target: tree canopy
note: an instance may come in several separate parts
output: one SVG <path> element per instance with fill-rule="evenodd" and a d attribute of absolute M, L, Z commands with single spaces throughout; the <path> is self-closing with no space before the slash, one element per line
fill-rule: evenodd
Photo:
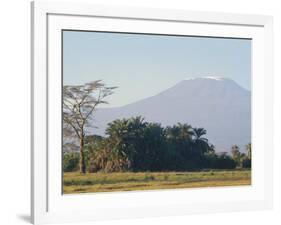
<path fill-rule="evenodd" d="M 108 124 L 105 137 L 95 135 L 85 136 L 85 148 L 88 158 L 89 172 L 96 172 L 100 171 L 107 172 L 134 171 L 132 172 L 145 171 L 190 171 L 206 169 L 233 169 L 236 167 L 241 167 L 250 168 L 250 160 L 245 154 L 240 152 L 239 146 L 233 146 L 232 150 L 233 154 L 232 156 L 225 153 L 215 153 L 215 147 L 206 139 L 207 131 L 203 128 L 195 128 L 188 124 L 177 123 L 176 125 L 164 127 L 157 123 L 147 122 L 143 117 L 139 116 L 126 119 L 117 119 Z"/>
<path fill-rule="evenodd" d="M 113 93 L 113 90 L 117 87 L 107 87 L 101 80 L 97 80 L 92 82 L 81 85 L 67 85 L 63 87 L 63 131 L 64 137 L 74 136 L 74 137 L 78 138 L 80 143 L 79 147 L 80 155 L 80 172 L 85 174 L 86 170 L 86 166 L 84 154 L 84 148 L 85 128 L 89 123 L 91 117 L 99 104 L 107 104 L 105 98 Z"/>

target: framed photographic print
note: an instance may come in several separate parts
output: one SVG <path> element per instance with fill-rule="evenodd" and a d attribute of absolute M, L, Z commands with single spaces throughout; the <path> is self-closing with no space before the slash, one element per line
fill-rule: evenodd
<path fill-rule="evenodd" d="M 33 2 L 32 7 L 32 174 L 32 219 L 34 224 L 122 218 L 147 217 L 166 215 L 182 215 L 192 213 L 217 212 L 271 208 L 273 197 L 272 189 L 273 119 L 272 18 L 268 16 L 245 15 L 173 10 L 120 7 L 67 3 Z"/>

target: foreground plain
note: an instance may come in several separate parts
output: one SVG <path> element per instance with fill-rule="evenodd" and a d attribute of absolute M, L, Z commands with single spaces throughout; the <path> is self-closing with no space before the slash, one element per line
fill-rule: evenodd
<path fill-rule="evenodd" d="M 136 173 L 132 172 L 114 173 L 93 173 L 81 174 L 78 172 L 65 172 L 63 175 L 63 193 L 66 194 L 81 193 L 102 192 L 123 191 L 146 190 L 164 189 L 187 188 L 209 187 L 226 186 L 251 185 L 251 170 L 229 170 L 227 171 L 215 171 L 193 172 L 140 172 Z"/>

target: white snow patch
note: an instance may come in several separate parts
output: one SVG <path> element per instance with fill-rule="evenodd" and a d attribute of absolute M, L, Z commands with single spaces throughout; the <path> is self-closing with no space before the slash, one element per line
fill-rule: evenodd
<path fill-rule="evenodd" d="M 226 78 L 217 76 L 207 76 L 205 77 L 196 77 L 186 78 L 183 80 L 190 80 L 205 79 L 210 79 L 219 81 L 226 80 Z"/>

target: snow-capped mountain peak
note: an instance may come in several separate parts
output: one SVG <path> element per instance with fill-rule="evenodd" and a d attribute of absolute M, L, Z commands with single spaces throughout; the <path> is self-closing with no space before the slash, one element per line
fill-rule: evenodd
<path fill-rule="evenodd" d="M 179 123 L 187 123 L 195 127 L 204 127 L 207 131 L 206 139 L 207 137 L 211 143 L 215 145 L 217 151 L 230 151 L 232 145 L 239 145 L 242 151 L 251 140 L 251 92 L 243 88 L 231 79 L 219 77 L 202 77 L 200 78 L 192 78 L 186 79 L 154 96 L 117 108 L 110 108 L 98 109 L 94 117 L 94 124 L 99 129 L 91 129 L 90 133 L 103 135 L 107 124 L 113 120 L 118 119 L 127 118 L 135 116 L 143 116 L 146 121 L 161 123 L 163 126 L 172 125 Z"/>

